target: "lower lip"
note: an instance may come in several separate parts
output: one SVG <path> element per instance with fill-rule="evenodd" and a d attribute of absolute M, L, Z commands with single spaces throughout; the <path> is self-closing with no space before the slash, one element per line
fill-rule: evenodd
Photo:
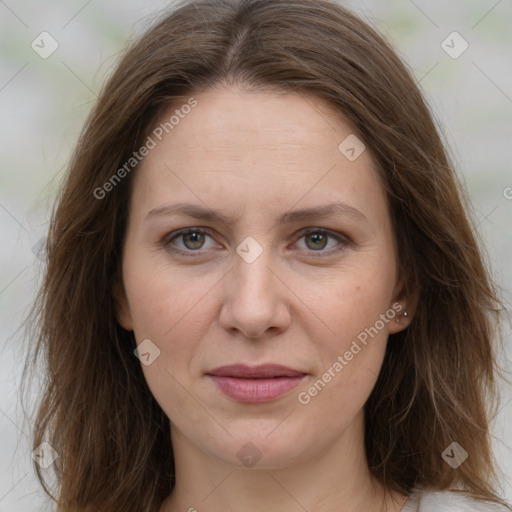
<path fill-rule="evenodd" d="M 302 375 L 295 377 L 282 377 L 258 379 L 249 379 L 221 376 L 210 375 L 210 377 L 224 394 L 229 397 L 240 402 L 251 403 L 261 403 L 274 400 L 282 396 L 299 385 L 306 375 Z"/>

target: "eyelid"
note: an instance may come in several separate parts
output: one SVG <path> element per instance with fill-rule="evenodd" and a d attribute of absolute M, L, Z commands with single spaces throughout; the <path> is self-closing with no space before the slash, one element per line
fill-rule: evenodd
<path fill-rule="evenodd" d="M 314 257 L 324 257 L 343 250 L 353 242 L 347 236 L 326 228 L 310 226 L 302 229 L 295 233 L 293 245 L 307 234 L 314 233 L 319 233 L 326 234 L 328 237 L 333 238 L 339 242 L 336 247 L 326 250 L 321 250 L 317 251 L 311 250 L 305 250 Z M 190 250 L 185 251 L 176 247 L 169 248 L 172 241 L 191 232 L 195 232 L 205 234 L 209 236 L 213 239 L 210 228 L 202 227 L 195 227 L 185 228 L 171 232 L 162 238 L 162 245 L 171 252 L 181 254 L 187 256 L 199 256 L 203 254 L 204 250 L 200 249 L 196 251 Z"/>

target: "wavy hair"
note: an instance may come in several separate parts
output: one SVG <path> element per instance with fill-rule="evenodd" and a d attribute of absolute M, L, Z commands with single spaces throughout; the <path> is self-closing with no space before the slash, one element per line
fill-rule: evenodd
<path fill-rule="evenodd" d="M 222 83 L 235 84 L 250 90 L 308 91 L 325 100 L 351 123 L 360 139 L 373 151 L 390 208 L 396 239 L 399 274 L 405 278 L 407 293 L 418 292 L 417 311 L 408 329 L 389 337 L 383 367 L 365 407 L 365 449 L 370 472 L 387 488 L 408 495 L 414 486 L 464 489 L 478 498 L 503 503 L 496 489 L 498 473 L 490 443 L 489 422 L 497 410 L 501 300 L 492 281 L 469 203 L 429 109 L 409 69 L 373 26 L 331 0 L 201 0 L 180 2 L 158 19 L 143 35 L 131 43 L 103 87 L 80 136 L 52 212 L 46 249 L 47 259 L 43 281 L 29 317 L 31 351 L 24 369 L 44 367 L 44 376 L 33 429 L 33 448 L 46 440 L 60 455 L 52 466 L 58 489 L 51 491 L 47 471 L 34 464 L 44 490 L 58 502 L 58 512 L 92 509 L 96 512 L 156 512 L 175 484 L 169 421 L 147 387 L 135 350 L 134 333 L 125 331 L 116 320 L 114 286 L 118 283 L 131 187 L 136 167 L 100 199 L 97 192 L 142 145 L 164 111 L 184 98 Z M 440 455 L 455 440 L 469 453 L 468 460 L 453 470 Z"/>

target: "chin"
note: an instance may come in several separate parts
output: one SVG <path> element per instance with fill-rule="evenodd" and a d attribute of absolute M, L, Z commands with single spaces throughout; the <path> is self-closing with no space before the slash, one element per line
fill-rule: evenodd
<path fill-rule="evenodd" d="M 304 462 L 315 455 L 322 448 L 312 439 L 308 439 L 303 436 L 294 436 L 284 430 L 279 434 L 271 429 L 252 433 L 247 432 L 238 434 L 232 432 L 234 438 L 229 438 L 227 444 L 224 440 L 215 446 L 210 446 L 210 452 L 227 463 L 242 468 L 258 470 L 270 470 L 285 469 Z M 277 427 L 274 421 L 273 428 Z"/>

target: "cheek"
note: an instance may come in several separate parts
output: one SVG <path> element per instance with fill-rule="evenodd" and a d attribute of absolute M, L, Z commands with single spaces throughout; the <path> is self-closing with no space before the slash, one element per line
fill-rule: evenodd
<path fill-rule="evenodd" d="M 200 324 L 197 320 L 203 307 L 204 297 L 208 290 L 215 285 L 215 280 L 206 274 L 200 277 L 196 275 L 192 276 L 184 270 L 160 264 L 152 264 L 139 258 L 126 261 L 124 280 L 126 292 L 129 300 L 129 306 L 137 341 L 140 337 L 149 338 L 154 338 L 164 345 L 171 339 L 178 338 L 175 334 L 186 327 L 189 332 Z"/>
<path fill-rule="evenodd" d="M 311 332 L 309 338 L 315 342 L 318 359 L 322 364 L 318 371 L 316 384 L 305 390 L 317 407 L 332 407 L 341 413 L 339 418 L 346 418 L 347 411 L 354 413 L 362 407 L 374 386 L 384 358 L 389 330 L 389 324 L 394 315 L 391 305 L 395 275 L 389 271 L 392 260 L 388 262 L 383 254 L 380 258 L 368 257 L 364 265 L 362 256 L 359 265 L 337 275 L 337 278 L 323 284 L 324 293 L 312 297 L 311 308 L 318 312 L 323 323 L 329 327 L 326 335 L 318 336 Z"/>
<path fill-rule="evenodd" d="M 324 316 L 334 332 L 327 337 L 316 338 L 316 351 L 321 364 L 316 375 L 300 390 L 302 394 L 296 398 L 304 409 L 305 421 L 314 425 L 317 417 L 324 417 L 324 428 L 333 432 L 337 432 L 344 429 L 362 409 L 374 387 L 384 359 L 388 335 L 388 323 L 380 319 L 387 310 L 387 302 L 382 298 L 382 294 L 374 293 L 358 285 L 344 287 L 345 294 L 341 295 L 334 293 L 331 302 L 326 298 Z"/>
<path fill-rule="evenodd" d="M 318 317 L 328 329 L 324 329 L 331 341 L 328 345 L 332 350 L 337 352 L 364 330 L 373 326 L 380 316 L 390 309 L 393 293 L 395 274 L 390 270 L 392 262 L 387 263 L 383 257 L 379 263 L 376 256 L 372 255 L 365 260 L 362 256 L 357 264 L 331 274 L 317 283 L 316 290 L 313 294 L 309 281 L 303 281 L 304 288 L 298 292 L 307 298 L 307 302 L 311 309 L 318 313 Z M 387 333 L 388 321 L 382 330 Z"/>
<path fill-rule="evenodd" d="M 187 421 L 205 422 L 204 413 L 193 400 L 188 390 L 192 389 L 194 375 L 191 369 L 201 341 L 204 337 L 209 324 L 211 311 L 209 307 L 210 301 L 206 293 L 217 281 L 193 279 L 177 269 L 165 269 L 154 266 L 127 266 L 125 288 L 129 298 L 135 338 L 138 345 L 148 338 L 158 348 L 158 356 L 148 365 L 141 363 L 145 379 L 152 395 L 169 418 L 175 419 L 186 411 Z"/>

